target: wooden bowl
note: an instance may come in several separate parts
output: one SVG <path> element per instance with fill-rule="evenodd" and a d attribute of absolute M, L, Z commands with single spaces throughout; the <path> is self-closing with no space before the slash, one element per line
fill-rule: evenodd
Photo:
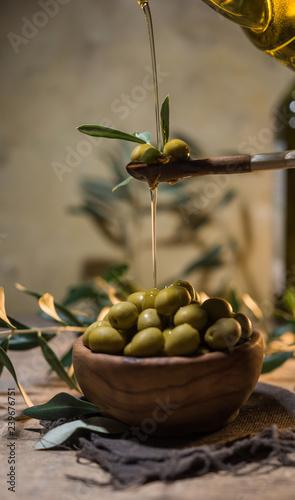
<path fill-rule="evenodd" d="M 196 357 L 166 357 L 136 358 L 94 353 L 84 346 L 80 336 L 74 344 L 73 359 L 75 375 L 85 396 L 88 400 L 102 409 L 109 415 L 132 426 L 140 427 L 141 432 L 156 435 L 183 435 L 213 431 L 222 427 L 236 418 L 242 405 L 250 396 L 256 384 L 261 371 L 263 359 L 263 342 L 261 334 L 255 330 L 251 338 L 243 344 L 235 347 L 229 352 L 214 352 Z"/>

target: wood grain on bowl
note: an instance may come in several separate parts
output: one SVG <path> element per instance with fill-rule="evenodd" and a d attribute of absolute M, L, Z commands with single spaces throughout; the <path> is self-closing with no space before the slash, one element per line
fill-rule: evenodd
<path fill-rule="evenodd" d="M 260 374 L 263 360 L 263 343 L 262 336 L 258 331 L 254 331 L 252 337 L 243 344 L 233 348 L 228 352 L 214 352 L 196 357 L 167 357 L 135 358 L 96 353 L 92 352 L 82 344 L 82 336 L 74 343 L 73 356 L 75 375 L 86 398 L 114 418 L 131 425 L 140 426 L 143 432 L 152 433 L 156 435 L 187 434 L 212 431 L 222 427 L 231 421 L 238 415 L 239 409 L 252 393 Z"/>

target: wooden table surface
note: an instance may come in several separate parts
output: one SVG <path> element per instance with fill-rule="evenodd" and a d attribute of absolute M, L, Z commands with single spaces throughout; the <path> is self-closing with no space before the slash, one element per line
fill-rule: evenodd
<path fill-rule="evenodd" d="M 207 500 L 225 499 L 230 500 L 292 500 L 295 495 L 295 469 L 286 467 L 271 471 L 252 473 L 250 475 L 234 476 L 227 472 L 211 473 L 203 477 L 178 481 L 170 484 L 156 482 L 122 491 L 115 491 L 109 486 L 99 487 L 70 479 L 66 475 L 75 475 L 81 478 L 105 482 L 109 476 L 95 464 L 78 464 L 73 451 L 37 451 L 33 449 L 34 443 L 38 440 L 39 434 L 29 429 L 39 429 L 39 422 L 33 419 L 17 421 L 16 458 L 16 493 L 9 491 L 7 482 L 9 450 L 8 446 L 7 397 L 8 388 L 15 387 L 15 383 L 5 368 L 0 381 L 1 435 L 2 439 L 0 469 L 0 499 L 15 498 L 25 500 L 29 499 L 52 500 L 85 500 L 95 498 L 102 500 L 116 499 L 121 500 L 134 500 L 139 498 L 143 500 L 154 499 L 164 500 L 168 499 Z M 37 349 L 25 353 L 13 352 L 12 357 L 19 379 L 27 391 L 34 404 L 40 404 L 47 401 L 57 393 L 62 391 L 71 392 L 52 374 L 47 378 L 48 366 Z M 262 376 L 259 380 L 283 387 L 293 392 L 295 391 L 295 359 L 291 359 L 271 374 Z M 59 353 L 64 351 L 69 340 L 59 338 L 54 347 Z M 17 391 L 16 400 L 16 407 L 19 412 L 26 406 Z"/>

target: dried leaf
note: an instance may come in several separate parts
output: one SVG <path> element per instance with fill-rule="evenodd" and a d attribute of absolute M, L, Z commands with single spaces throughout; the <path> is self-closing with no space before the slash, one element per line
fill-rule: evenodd
<path fill-rule="evenodd" d="M 41 310 L 54 319 L 59 322 L 65 325 L 68 324 L 64 321 L 63 321 L 57 313 L 55 308 L 54 299 L 52 295 L 48 293 L 45 294 L 39 298 L 39 306 Z"/>
<path fill-rule="evenodd" d="M 56 310 L 60 315 L 64 316 L 67 321 L 67 323 L 65 323 L 71 326 L 83 326 L 83 322 L 82 324 L 77 317 L 68 309 L 63 305 L 54 301 L 54 305 Z M 28 289 L 24 287 L 18 283 L 14 284 L 18 290 L 22 292 L 33 296 L 39 299 L 45 294 L 38 293 Z"/>
<path fill-rule="evenodd" d="M 244 303 L 247 307 L 253 314 L 256 319 L 261 321 L 262 319 L 263 321 L 263 314 L 257 303 L 247 294 L 243 294 L 242 297 L 242 299 Z"/>
<path fill-rule="evenodd" d="M 15 328 L 13 324 L 12 324 L 6 314 L 5 305 L 5 297 L 4 288 L 2 287 L 0 287 L 0 318 L 4 321 L 6 325 L 11 326 L 14 330 Z"/>

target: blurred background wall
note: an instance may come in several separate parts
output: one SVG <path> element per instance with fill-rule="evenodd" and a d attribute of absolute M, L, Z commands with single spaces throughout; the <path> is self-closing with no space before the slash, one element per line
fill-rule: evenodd
<path fill-rule="evenodd" d="M 129 131 L 150 130 L 155 140 L 153 94 L 150 88 L 150 57 L 145 20 L 136 0 L 69 0 L 41 1 L 1 0 L 1 50 L 0 107 L 2 117 L 0 127 L 1 151 L 0 162 L 0 281 L 6 292 L 8 312 L 29 310 L 33 301 L 14 290 L 16 281 L 31 289 L 51 293 L 60 300 L 68 286 L 84 279 L 87 261 L 122 262 L 122 249 L 110 243 L 86 217 L 70 215 L 68 208 L 81 203 L 79 184 L 82 175 L 108 178 L 108 170 L 101 153 L 117 147 L 110 141 L 89 141 L 75 130 L 82 123 L 99 123 Z M 156 42 L 161 99 L 170 94 L 172 135 L 182 134 L 191 137 L 206 155 L 271 151 L 273 147 L 273 115 L 276 105 L 293 78 L 292 72 L 254 48 L 237 26 L 225 20 L 199 0 L 151 0 Z M 260 301 L 269 299 L 273 288 L 273 264 L 274 176 L 270 173 L 231 176 L 228 186 L 236 190 L 238 199 L 217 222 L 218 232 L 205 231 L 203 237 L 214 243 L 226 231 L 243 240 L 242 257 L 238 265 L 231 267 L 227 278 Z M 131 264 L 130 275 L 145 287 L 152 287 L 149 225 L 145 221 L 140 232 L 147 242 Z M 188 246 L 184 249 L 175 248 L 168 254 L 159 248 L 158 261 L 159 279 L 161 283 L 182 269 L 195 250 Z M 195 276 L 208 294 L 214 287 L 209 278 Z M 159 221 L 159 234 L 166 227 L 164 219 Z M 141 196 L 149 198 L 147 189 Z"/>

